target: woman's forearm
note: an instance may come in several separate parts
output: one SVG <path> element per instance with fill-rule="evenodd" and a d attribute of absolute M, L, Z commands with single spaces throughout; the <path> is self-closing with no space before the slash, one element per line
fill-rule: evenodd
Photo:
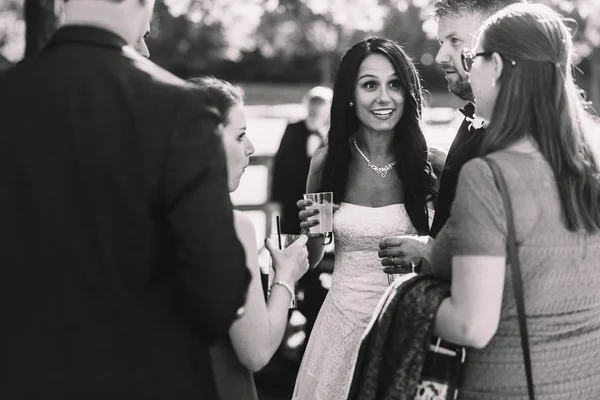
<path fill-rule="evenodd" d="M 323 258 L 324 254 L 324 237 L 321 236 L 313 238 L 309 238 L 307 245 L 309 264 L 309 268 L 313 269 L 318 265 Z"/>
<path fill-rule="evenodd" d="M 281 285 L 273 285 L 267 303 L 269 326 L 268 339 L 264 342 L 262 350 L 265 353 L 266 357 L 265 365 L 272 358 L 282 341 L 287 326 L 289 307 L 291 300 L 290 294 L 286 288 Z M 287 282 L 288 284 L 293 285 L 293 282 Z"/>
<path fill-rule="evenodd" d="M 493 335 L 488 335 L 482 330 L 476 327 L 477 324 L 469 323 L 468 319 L 463 314 L 459 307 L 453 302 L 452 297 L 447 297 L 442 302 L 437 313 L 434 326 L 434 334 L 445 340 L 456 344 L 480 349 L 486 346 Z"/>
<path fill-rule="evenodd" d="M 257 371 L 263 368 L 269 361 L 281 343 L 287 325 L 290 294 L 283 285 L 273 285 L 269 298 L 265 303 L 263 288 L 258 260 L 258 250 L 256 246 L 256 237 L 251 220 L 236 211 L 236 231 L 246 253 L 252 279 L 246 301 L 246 313 L 234 322 L 229 331 L 231 342 L 240 362 L 250 370 Z M 275 273 L 274 282 L 283 281 L 290 285 L 294 284 L 296 276 L 290 272 L 294 268 L 284 268 Z"/>
<path fill-rule="evenodd" d="M 484 348 L 492 339 L 498 328 L 500 320 L 506 261 L 504 256 L 453 256 L 452 261 L 452 273 L 451 296 L 443 300 L 437 312 L 434 329 L 436 334 L 443 339 L 458 344 L 476 348 Z"/>
<path fill-rule="evenodd" d="M 273 285 L 266 306 L 263 299 L 263 312 L 253 308 L 239 320 L 235 322 L 230 331 L 233 346 L 242 364 L 251 370 L 255 372 L 263 368 L 273 356 L 280 344 L 283 338 L 287 324 L 289 307 L 291 298 L 287 289 L 280 285 Z M 261 318 L 259 314 L 265 316 Z"/>
<path fill-rule="evenodd" d="M 461 345 L 470 345 L 464 341 L 464 330 L 461 321 L 458 317 L 456 309 L 452 303 L 451 297 L 447 297 L 442 302 L 437 312 L 434 327 L 434 334 L 445 340 Z"/>

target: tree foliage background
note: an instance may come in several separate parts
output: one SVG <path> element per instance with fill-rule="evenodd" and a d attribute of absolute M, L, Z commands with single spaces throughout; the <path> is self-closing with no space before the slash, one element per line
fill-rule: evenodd
<path fill-rule="evenodd" d="M 379 34 L 399 41 L 418 64 L 426 87 L 431 91 L 445 90 L 445 80 L 433 60 L 438 47 L 435 38 L 436 23 L 431 19 L 432 0 L 157 0 L 148 43 L 153 61 L 182 77 L 208 73 L 236 81 L 296 83 L 305 82 L 330 84 L 340 57 L 351 44 L 369 35 Z M 0 70 L 38 50 L 55 27 L 62 0 L 0 0 Z M 578 82 L 587 92 L 600 110 L 600 0 L 540 0 L 570 18 L 577 45 Z"/>

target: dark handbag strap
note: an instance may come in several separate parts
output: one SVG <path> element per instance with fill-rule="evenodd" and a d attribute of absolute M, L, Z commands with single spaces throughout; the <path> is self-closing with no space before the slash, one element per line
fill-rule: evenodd
<path fill-rule="evenodd" d="M 528 334 L 525 312 L 525 310 L 522 276 L 517 249 L 517 243 L 512 208 L 505 179 L 496 161 L 486 157 L 485 160 L 492 171 L 496 185 L 502 197 L 507 219 L 507 235 L 508 261 L 511 266 L 512 272 L 513 287 L 515 295 L 517 308 L 519 326 L 528 388 L 529 400 L 535 400 Z"/>

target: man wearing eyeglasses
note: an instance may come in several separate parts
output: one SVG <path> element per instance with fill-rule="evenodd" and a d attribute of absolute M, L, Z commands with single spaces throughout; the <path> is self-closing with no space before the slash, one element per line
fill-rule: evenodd
<path fill-rule="evenodd" d="M 462 55 L 463 50 L 473 48 L 477 31 L 486 19 L 504 7 L 525 0 L 440 0 L 435 3 L 435 18 L 438 23 L 437 38 L 441 46 L 435 59 L 444 72 L 449 92 L 468 103 L 459 111 L 465 116 L 449 150 L 440 179 L 440 184 L 435 206 L 435 214 L 429 236 L 421 237 L 396 236 L 381 239 L 379 255 L 384 266 L 410 265 L 427 265 L 420 262 L 427 260 L 435 238 L 447 221 L 454 198 L 460 170 L 464 164 L 478 155 L 482 130 L 486 122 L 474 115 L 473 95 L 469 82 L 468 73 L 463 65 Z M 466 51 L 464 63 L 468 68 L 475 54 Z"/>

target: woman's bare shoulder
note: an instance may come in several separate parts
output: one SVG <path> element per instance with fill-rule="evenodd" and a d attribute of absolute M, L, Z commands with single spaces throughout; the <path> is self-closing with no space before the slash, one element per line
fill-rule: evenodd
<path fill-rule="evenodd" d="M 319 148 L 313 155 L 311 159 L 311 164 L 310 166 L 312 171 L 313 168 L 319 170 L 321 169 L 324 163 L 325 159 L 327 155 L 327 146 L 326 146 Z"/>
<path fill-rule="evenodd" d="M 320 185 L 320 174 L 322 170 L 327 154 L 327 145 L 317 150 L 313 155 L 311 159 L 307 181 L 307 193 L 315 192 Z"/>
<path fill-rule="evenodd" d="M 236 232 L 238 236 L 241 241 L 250 240 L 250 239 L 254 242 L 256 239 L 256 234 L 254 226 L 250 218 L 242 212 L 237 210 L 233 210 L 234 221 L 234 225 Z"/>

